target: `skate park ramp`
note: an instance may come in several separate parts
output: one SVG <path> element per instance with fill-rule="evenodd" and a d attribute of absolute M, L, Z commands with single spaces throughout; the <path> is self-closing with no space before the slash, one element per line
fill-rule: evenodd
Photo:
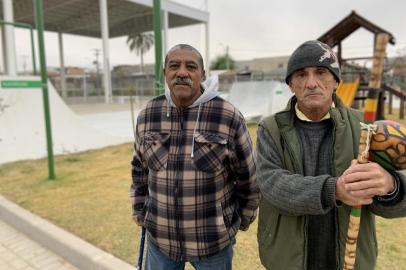
<path fill-rule="evenodd" d="M 43 100 L 41 88 L 13 88 L 7 89 L 3 87 L 3 82 L 17 80 L 21 81 L 22 77 L 0 77 L 1 84 L 0 95 L 0 164 L 19 160 L 36 159 L 46 157 L 47 153 Z M 59 96 L 51 83 L 48 83 L 49 99 L 51 115 L 51 122 L 54 154 L 64 154 L 99 148 L 131 141 L 131 138 L 110 135 L 86 125 L 81 120 L 63 101 Z M 40 81 L 40 77 L 24 77 L 24 79 L 35 81 Z"/>
<path fill-rule="evenodd" d="M 358 79 L 353 82 L 341 82 L 338 87 L 336 91 L 337 94 L 345 105 L 348 107 L 350 107 L 351 106 L 353 102 L 357 91 L 359 86 L 359 79 Z"/>
<path fill-rule="evenodd" d="M 285 108 L 289 99 L 292 95 L 292 93 L 286 84 L 278 81 L 247 81 L 245 82 L 234 82 L 231 88 L 227 100 L 239 109 L 247 121 L 258 122 L 265 116 L 278 112 Z"/>

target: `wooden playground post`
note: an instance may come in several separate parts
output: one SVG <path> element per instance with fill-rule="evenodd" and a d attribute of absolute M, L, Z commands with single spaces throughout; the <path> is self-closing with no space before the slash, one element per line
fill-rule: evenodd
<path fill-rule="evenodd" d="M 389 102 L 388 114 L 392 114 L 392 107 L 393 99 L 393 95 L 390 91 L 389 93 L 389 100 L 388 104 Z"/>
<path fill-rule="evenodd" d="M 384 60 L 386 53 L 386 46 L 389 40 L 388 34 L 384 33 L 377 34 L 373 61 L 373 65 L 371 70 L 371 74 L 368 86 L 368 94 L 367 99 L 365 105 L 364 120 L 369 123 L 374 122 L 377 118 L 378 102 L 382 101 L 379 94 L 380 92 L 383 69 Z"/>

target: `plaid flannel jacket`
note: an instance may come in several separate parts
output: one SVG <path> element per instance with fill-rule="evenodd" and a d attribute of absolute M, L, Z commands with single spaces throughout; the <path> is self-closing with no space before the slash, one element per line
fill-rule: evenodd
<path fill-rule="evenodd" d="M 234 242 L 238 229 L 245 230 L 255 220 L 259 197 L 259 190 L 256 183 L 255 164 L 251 140 L 241 113 L 228 102 L 219 97 L 191 108 L 176 108 L 170 106 L 164 96 L 159 96 L 148 103 L 145 109 L 138 115 L 134 156 L 132 162 L 132 183 L 130 192 L 133 208 L 133 214 L 142 217 L 150 240 L 165 254 L 174 260 L 199 260 L 215 254 L 228 245 Z"/>

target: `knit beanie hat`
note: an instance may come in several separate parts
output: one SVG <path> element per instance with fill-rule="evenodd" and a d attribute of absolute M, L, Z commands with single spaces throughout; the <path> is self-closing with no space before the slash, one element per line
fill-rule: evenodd
<path fill-rule="evenodd" d="M 293 53 L 289 59 L 287 69 L 285 80 L 286 83 L 289 84 L 290 78 L 293 73 L 297 70 L 302 69 L 308 67 L 324 67 L 328 69 L 333 75 L 336 81 L 340 83 L 340 69 L 337 57 L 331 48 L 326 44 L 316 40 L 312 40 L 304 43 L 297 48 Z"/>

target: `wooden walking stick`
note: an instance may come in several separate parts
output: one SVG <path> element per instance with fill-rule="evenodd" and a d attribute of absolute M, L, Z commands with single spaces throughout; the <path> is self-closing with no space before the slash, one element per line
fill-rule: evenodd
<path fill-rule="evenodd" d="M 362 124 L 363 128 L 361 131 L 361 135 L 359 147 L 358 162 L 364 163 L 370 160 L 377 163 L 389 172 L 406 169 L 406 126 L 390 120 L 383 120 L 379 121 L 375 121 L 373 125 Z M 354 269 L 355 265 L 356 248 L 361 212 L 361 206 L 357 207 L 353 207 L 351 211 L 346 243 L 344 268 L 345 270 Z"/>
<path fill-rule="evenodd" d="M 343 269 L 346 270 L 350 270 L 354 269 L 355 263 L 357 242 L 360 224 L 361 215 L 361 211 L 362 205 L 352 207 L 349 219 L 349 224 L 347 234 L 345 250 L 344 266 Z M 376 127 L 375 125 L 361 123 L 361 133 L 357 161 L 363 164 L 368 162 L 370 141 L 373 132 L 375 131 Z"/>
<path fill-rule="evenodd" d="M 376 40 L 373 64 L 371 72 L 371 77 L 369 83 L 369 89 L 364 111 L 364 121 L 368 123 L 372 123 L 376 120 L 382 74 L 383 70 L 384 59 L 386 52 L 386 48 L 389 38 L 388 34 L 382 33 L 377 35 Z M 356 252 L 356 245 L 358 236 L 361 213 L 361 206 L 357 206 L 352 208 L 350 216 L 349 226 L 348 228 L 344 262 L 343 270 L 353 270 L 355 266 Z M 361 134 L 359 147 L 358 162 L 365 163 L 368 161 L 368 150 L 362 149 L 364 147 L 369 146 L 369 140 L 368 136 L 372 135 L 370 129 L 366 128 L 367 129 L 361 130 Z M 365 155 L 360 157 L 360 155 L 364 154 Z"/>

